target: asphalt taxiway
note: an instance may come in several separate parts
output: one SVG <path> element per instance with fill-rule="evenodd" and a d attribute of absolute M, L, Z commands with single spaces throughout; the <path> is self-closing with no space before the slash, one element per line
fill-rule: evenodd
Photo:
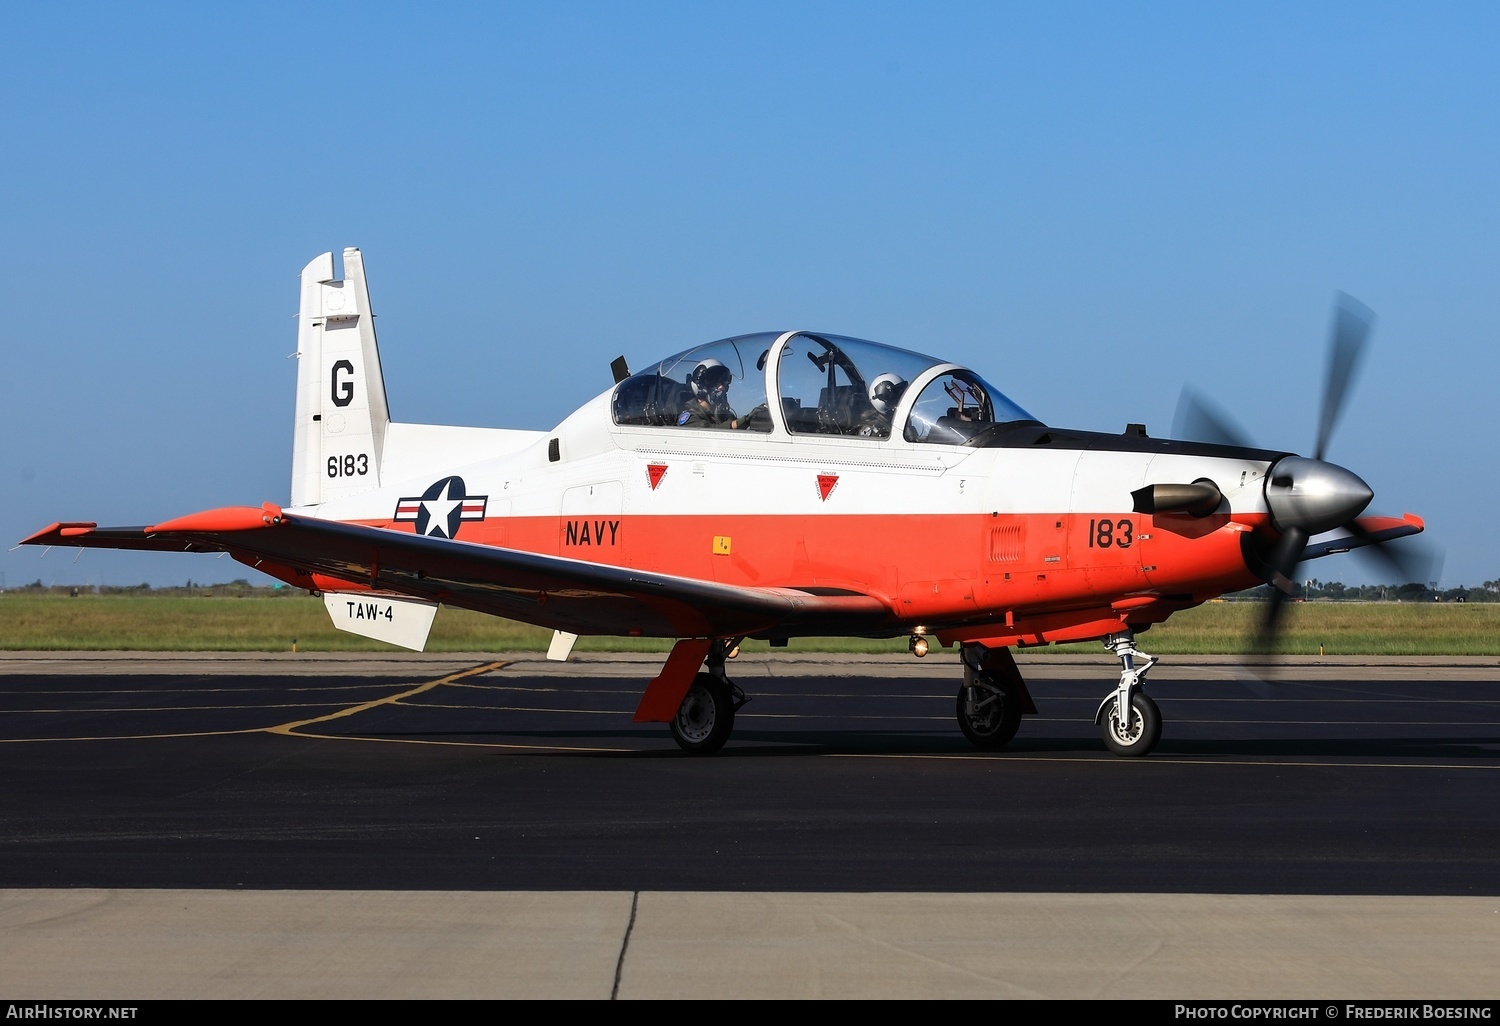
<path fill-rule="evenodd" d="M 706 759 L 682 757 L 661 725 L 633 725 L 629 715 L 660 657 L 585 656 L 557 665 L 534 656 L 2 654 L 0 669 L 0 997 L 644 997 L 689 996 L 1500 997 L 1500 660 L 1325 659 L 1284 665 L 1272 684 L 1228 659 L 1170 659 L 1151 678 L 1167 724 L 1158 753 L 1142 761 L 1107 756 L 1090 719 L 1112 676 L 1107 657 L 1034 656 L 1022 665 L 1042 710 L 1003 752 L 973 750 L 953 723 L 957 668 L 952 660 L 789 654 L 740 659 L 730 670 L 752 696 L 725 751 Z"/>

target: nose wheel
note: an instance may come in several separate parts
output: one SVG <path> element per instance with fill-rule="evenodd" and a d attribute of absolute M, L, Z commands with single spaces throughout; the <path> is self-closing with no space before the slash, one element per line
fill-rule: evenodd
<path fill-rule="evenodd" d="M 1160 738 L 1162 724 L 1159 709 L 1151 698 L 1143 693 L 1137 692 L 1131 697 L 1131 714 L 1127 722 L 1122 722 L 1116 697 L 1112 696 L 1103 703 L 1100 722 L 1104 743 L 1113 754 L 1126 757 L 1146 755 L 1154 748 Z"/>
<path fill-rule="evenodd" d="M 1121 660 L 1121 676 L 1117 689 L 1102 701 L 1096 713 L 1096 723 L 1100 725 L 1105 746 L 1116 756 L 1139 757 L 1149 754 L 1161 739 L 1162 719 L 1158 706 L 1142 691 L 1147 673 L 1158 661 L 1135 648 L 1133 632 L 1126 631 L 1107 637 L 1104 642 Z"/>

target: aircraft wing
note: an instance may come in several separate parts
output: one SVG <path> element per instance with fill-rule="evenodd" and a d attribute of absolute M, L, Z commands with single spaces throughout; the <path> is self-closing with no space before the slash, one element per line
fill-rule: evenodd
<path fill-rule="evenodd" d="M 212 510 L 145 527 L 101 528 L 92 523 L 57 523 L 25 539 L 21 544 L 201 552 L 224 551 L 251 567 L 263 563 L 408 596 L 463 607 L 576 634 L 663 637 L 793 636 L 879 633 L 894 617 L 884 602 L 865 594 L 818 594 L 787 588 L 749 588 L 416 534 L 287 514 L 269 503 L 262 508 L 238 507 Z"/>

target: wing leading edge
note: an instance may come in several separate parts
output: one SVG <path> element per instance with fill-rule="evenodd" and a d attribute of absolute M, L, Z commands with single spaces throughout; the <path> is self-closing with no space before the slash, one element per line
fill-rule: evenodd
<path fill-rule="evenodd" d="M 151 526 L 102 529 L 91 523 L 57 523 L 25 539 L 21 544 L 200 552 L 224 551 L 250 566 L 263 564 L 497 615 L 571 633 L 675 638 L 879 633 L 896 619 L 884 602 L 866 595 L 815 595 L 789 588 L 745 588 L 609 565 L 288 514 L 269 504 L 261 508 L 235 507 L 208 511 Z"/>

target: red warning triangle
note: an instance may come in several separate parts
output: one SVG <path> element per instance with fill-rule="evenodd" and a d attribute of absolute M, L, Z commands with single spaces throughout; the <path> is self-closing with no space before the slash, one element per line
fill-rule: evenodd
<path fill-rule="evenodd" d="M 647 469 L 649 483 L 652 490 L 656 489 L 667 470 L 667 465 L 663 464 L 648 464 Z"/>
<path fill-rule="evenodd" d="M 817 477 L 818 488 L 822 500 L 825 502 L 839 479 L 837 474 L 819 474 Z"/>

